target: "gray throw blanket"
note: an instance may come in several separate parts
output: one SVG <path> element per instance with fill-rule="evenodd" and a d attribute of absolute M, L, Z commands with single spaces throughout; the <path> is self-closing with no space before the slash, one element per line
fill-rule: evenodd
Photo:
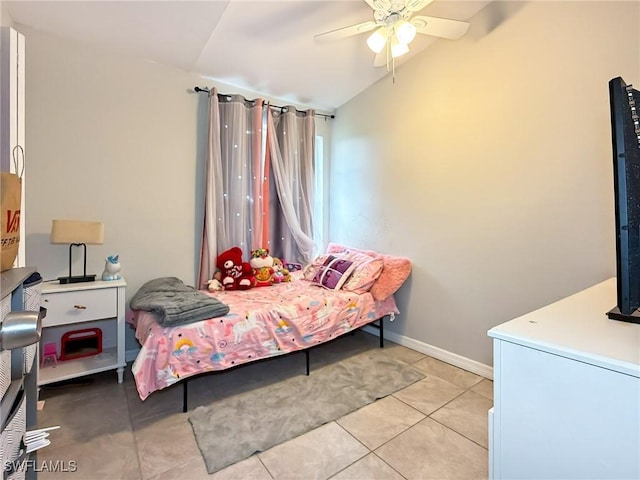
<path fill-rule="evenodd" d="M 192 287 L 186 285 L 179 279 L 175 277 L 165 277 L 152 280 L 144 284 L 136 293 L 130 301 L 130 308 L 134 310 L 141 310 L 154 313 L 160 325 L 167 327 L 181 325 L 226 315 L 229 311 L 229 306 L 216 299 L 196 290 Z"/>

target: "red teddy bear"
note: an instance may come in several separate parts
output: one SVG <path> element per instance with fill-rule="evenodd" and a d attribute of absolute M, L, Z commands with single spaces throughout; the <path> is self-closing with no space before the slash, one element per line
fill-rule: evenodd
<path fill-rule="evenodd" d="M 224 289 L 231 290 L 242 290 L 252 288 L 255 284 L 255 278 L 252 272 L 253 270 L 249 263 L 242 261 L 242 250 L 238 247 L 233 247 L 218 256 L 216 265 L 222 274 L 222 278 L 221 282 Z"/>

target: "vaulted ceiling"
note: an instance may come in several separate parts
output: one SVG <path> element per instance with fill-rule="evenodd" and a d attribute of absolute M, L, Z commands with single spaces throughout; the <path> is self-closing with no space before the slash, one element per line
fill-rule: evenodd
<path fill-rule="evenodd" d="M 313 36 L 317 34 L 373 19 L 373 10 L 364 0 L 319 1 L 315 0 L 254 1 L 246 0 L 210 0 L 206 1 L 15 1 L 3 2 L 14 24 L 27 26 L 68 39 L 94 44 L 100 47 L 176 67 L 229 85 L 326 111 L 332 111 L 389 73 L 386 67 L 373 67 L 374 54 L 366 46 L 367 33 L 326 43 L 318 43 Z M 468 21 L 490 1 L 435 0 L 425 7 L 419 14 Z M 454 42 L 419 34 L 412 43 L 410 52 L 396 61 L 397 66 L 424 50 L 434 42 Z"/>

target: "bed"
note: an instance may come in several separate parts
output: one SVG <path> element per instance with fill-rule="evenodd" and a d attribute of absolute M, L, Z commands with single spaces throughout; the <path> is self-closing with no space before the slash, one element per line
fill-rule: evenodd
<path fill-rule="evenodd" d="M 347 279 L 336 288 L 326 288 L 313 281 L 326 261 L 327 255 L 320 257 L 303 271 L 294 272 L 290 282 L 246 290 L 228 290 L 203 293 L 218 300 L 229 307 L 228 314 L 174 326 L 162 326 L 153 312 L 142 310 L 132 310 L 132 320 L 141 349 L 132 368 L 139 396 L 143 400 L 153 393 L 200 374 L 228 369 L 250 362 L 303 350 L 326 342 L 366 325 L 376 325 L 381 328 L 384 317 L 394 318 L 398 311 L 393 293 L 387 295 L 389 289 L 378 292 L 372 288 L 378 280 L 383 280 L 396 272 L 399 259 L 410 267 L 408 260 L 397 257 L 377 257 L 379 261 L 363 266 L 360 252 L 343 250 L 338 252 L 327 252 L 334 258 L 359 258 L 358 272 L 364 272 L 368 277 L 358 276 L 355 269 L 346 275 Z M 395 283 L 403 283 L 409 274 L 405 271 Z M 350 288 L 346 281 L 351 279 L 351 287 L 359 280 L 360 288 Z M 186 412 L 186 383 L 183 408 Z M 370 286 L 362 282 L 367 279 L 372 280 Z"/>

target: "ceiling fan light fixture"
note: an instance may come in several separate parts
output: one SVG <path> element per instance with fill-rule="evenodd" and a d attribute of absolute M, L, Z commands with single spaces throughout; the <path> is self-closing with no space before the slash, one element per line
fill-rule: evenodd
<path fill-rule="evenodd" d="M 383 49 L 387 41 L 388 31 L 387 27 L 381 27 L 375 31 L 368 37 L 367 42 L 368 47 L 375 53 L 380 53 Z"/>
<path fill-rule="evenodd" d="M 405 43 L 397 42 L 393 41 L 391 45 L 391 56 L 392 58 L 396 58 L 401 56 L 409 52 L 409 48 L 407 44 Z"/>
<path fill-rule="evenodd" d="M 395 28 L 395 35 L 399 43 L 407 45 L 415 38 L 416 34 L 416 27 L 409 22 L 404 20 L 401 20 L 396 23 Z"/>

